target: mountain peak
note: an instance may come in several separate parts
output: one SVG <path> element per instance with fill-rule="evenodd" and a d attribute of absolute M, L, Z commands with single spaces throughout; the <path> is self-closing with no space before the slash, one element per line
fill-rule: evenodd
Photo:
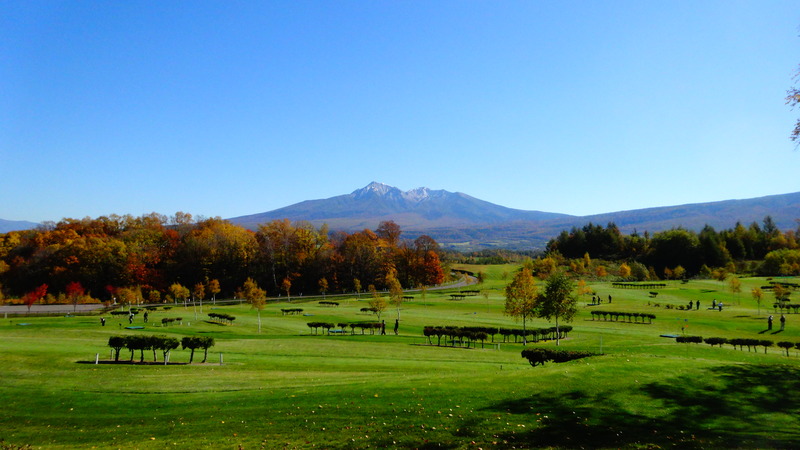
<path fill-rule="evenodd" d="M 373 181 L 363 188 L 356 190 L 351 194 L 358 196 L 368 194 L 373 194 L 383 196 L 387 194 L 392 191 L 400 191 L 397 188 L 378 182 Z"/>

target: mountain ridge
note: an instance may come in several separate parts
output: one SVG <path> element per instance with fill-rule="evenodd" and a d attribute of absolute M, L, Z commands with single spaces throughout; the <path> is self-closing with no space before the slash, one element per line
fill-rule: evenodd
<path fill-rule="evenodd" d="M 531 210 L 518 210 L 490 203 L 459 192 L 418 188 L 406 191 L 379 182 L 373 182 L 348 194 L 317 200 L 309 200 L 268 212 L 231 218 L 231 222 L 253 229 L 257 228 L 258 224 L 284 218 L 293 221 L 307 221 L 317 226 L 327 224 L 331 230 L 356 231 L 366 228 L 374 229 L 382 220 L 393 220 L 401 226 L 406 237 L 428 234 L 447 247 L 466 249 L 470 248 L 501 247 L 517 249 L 540 249 L 560 232 L 589 223 L 604 224 L 614 222 L 622 232 L 643 231 L 656 232 L 678 227 L 699 231 L 706 224 L 718 229 L 731 228 L 738 222 L 748 225 L 770 215 L 780 229 L 794 228 L 800 215 L 800 193 L 781 194 L 762 197 L 639 209 L 583 216 L 579 216 Z"/>

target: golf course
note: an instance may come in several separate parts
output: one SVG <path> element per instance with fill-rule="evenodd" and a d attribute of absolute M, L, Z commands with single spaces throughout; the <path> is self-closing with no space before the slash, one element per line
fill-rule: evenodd
<path fill-rule="evenodd" d="M 800 342 L 800 315 L 786 309 L 786 327 L 782 331 L 770 293 L 757 305 L 750 288 L 768 285 L 767 278 L 741 278 L 741 293 L 732 293 L 724 282 L 710 280 L 664 281 L 656 288 L 641 289 L 604 282 L 587 284 L 592 292 L 578 295 L 578 311 L 564 340 L 533 338 L 525 345 L 510 335 L 495 334 L 484 340 L 470 342 L 425 337 L 424 327 L 488 327 L 522 330 L 522 321 L 504 314 L 504 289 L 518 265 L 463 266 L 486 274 L 481 284 L 450 289 L 408 292 L 400 308 L 390 307 L 379 317 L 365 310 L 368 294 L 293 299 L 289 302 L 268 302 L 261 312 L 247 304 L 172 305 L 149 311 L 149 319 L 104 313 L 63 316 L 7 315 L 0 323 L 0 351 L 3 375 L 0 379 L 0 436 L 4 448 L 353 448 L 382 447 L 423 448 L 600 448 L 712 447 L 783 448 L 800 446 L 800 357 L 797 348 L 780 348 L 778 342 Z M 213 337 L 205 363 L 202 352 L 179 348 L 170 351 L 167 365 L 161 352 L 122 350 L 116 363 L 111 336 Z M 523 348 L 590 352 L 596 356 L 534 366 L 521 356 Z M 772 345 L 740 346 L 677 342 L 676 336 L 772 341 Z M 385 336 L 378 329 L 348 328 L 343 324 L 386 321 Z M 550 328 L 554 323 L 528 318 L 527 329 Z M 311 329 L 309 322 L 333 323 L 334 330 Z M 593 311 L 631 313 L 613 319 Z M 212 320 L 209 313 L 236 317 L 230 321 Z M 773 329 L 767 329 L 767 316 L 774 315 Z M 591 304 L 594 293 L 603 302 Z M 399 315 L 399 332 L 392 330 Z M 455 295 L 470 289 L 473 295 Z"/>

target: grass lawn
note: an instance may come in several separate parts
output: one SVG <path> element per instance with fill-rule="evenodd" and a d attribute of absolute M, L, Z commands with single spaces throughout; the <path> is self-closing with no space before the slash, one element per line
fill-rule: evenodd
<path fill-rule="evenodd" d="M 399 447 L 407 448 L 656 447 L 799 447 L 800 443 L 800 359 L 794 349 L 787 358 L 777 347 L 750 352 L 699 344 L 680 344 L 660 334 L 738 337 L 800 342 L 800 314 L 789 314 L 785 331 L 781 332 L 771 293 L 765 292 L 760 310 L 750 295 L 750 288 L 767 284 L 766 279 L 742 279 L 742 293 L 731 294 L 724 283 L 710 281 L 670 282 L 652 299 L 646 290 L 614 289 L 609 282 L 591 285 L 603 299 L 612 294 L 613 302 L 589 307 L 591 296 L 581 298 L 572 331 L 560 348 L 593 351 L 605 355 L 533 368 L 519 355 L 523 344 L 503 343 L 470 349 L 428 346 L 421 330 L 427 325 L 522 327 L 502 314 L 504 277 L 514 272 L 513 266 L 486 266 L 485 294 L 453 302 L 447 292 L 418 293 L 400 309 L 400 334 L 391 332 L 398 311 L 390 308 L 384 313 L 388 335 L 312 335 L 307 321 L 350 322 L 376 320 L 359 310 L 367 305 L 367 298 L 336 298 L 338 308 L 320 306 L 317 300 L 270 304 L 261 312 L 262 332 L 258 334 L 256 312 L 247 306 L 205 306 L 195 319 L 194 308 L 176 307 L 168 311 L 151 312 L 143 330 L 124 330 L 128 319 L 107 315 L 108 325 L 101 327 L 97 316 L 8 318 L 0 322 L 0 438 L 7 444 L 49 448 L 329 448 Z M 169 366 L 161 364 L 111 364 L 107 337 L 119 334 L 205 335 L 217 339 L 206 364 L 201 364 L 202 350 L 188 366 L 189 350 L 173 350 Z M 652 324 L 592 321 L 591 310 L 646 312 L 657 315 Z M 205 321 L 212 310 L 237 316 L 234 325 L 220 325 Z M 699 310 L 667 309 L 667 305 L 685 305 L 690 300 L 702 302 Z M 183 317 L 183 324 L 161 327 L 162 317 Z M 306 315 L 281 315 L 280 308 L 301 307 Z M 722 311 L 710 310 L 712 299 L 726 303 Z M 774 330 L 766 331 L 766 316 L 775 315 Z M 553 325 L 536 319 L 529 327 L 548 327 Z M 552 348 L 556 342 L 528 344 Z M 123 349 L 121 359 L 129 359 L 130 353 Z M 152 361 L 152 352 L 145 352 L 145 361 Z M 102 363 L 94 364 L 98 352 Z"/>

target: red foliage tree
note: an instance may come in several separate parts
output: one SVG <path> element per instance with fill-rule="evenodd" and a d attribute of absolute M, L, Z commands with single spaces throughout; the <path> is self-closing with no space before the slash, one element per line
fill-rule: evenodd
<path fill-rule="evenodd" d="M 67 284 L 65 289 L 67 297 L 68 297 L 74 306 L 74 310 L 77 310 L 77 305 L 82 297 L 85 295 L 85 290 L 80 282 L 73 281 Z"/>
<path fill-rule="evenodd" d="M 29 312 L 31 307 L 35 302 L 39 301 L 44 298 L 47 292 L 48 286 L 47 284 L 43 284 L 29 292 L 24 296 L 24 300 Z"/>

